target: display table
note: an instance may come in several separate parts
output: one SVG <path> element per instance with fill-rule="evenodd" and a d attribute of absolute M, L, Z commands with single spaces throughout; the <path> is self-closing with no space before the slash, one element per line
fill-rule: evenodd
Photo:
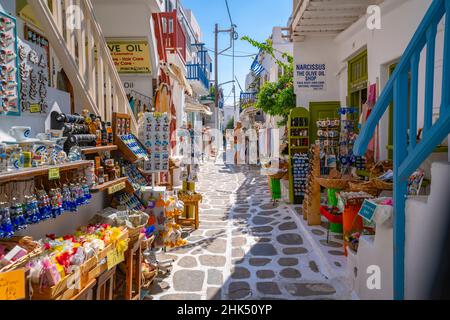
<path fill-rule="evenodd" d="M 202 197 L 200 193 L 185 194 L 181 192 L 178 195 L 179 200 L 183 202 L 185 206 L 184 209 L 184 216 L 178 216 L 176 219 L 177 224 L 185 226 L 191 226 L 198 230 L 199 224 L 199 204 L 202 200 Z M 193 187 L 189 188 L 189 184 L 185 184 L 183 189 L 193 189 Z M 190 217 L 190 212 L 194 211 L 193 212 L 193 218 Z"/>
<path fill-rule="evenodd" d="M 85 288 L 83 288 L 80 292 L 70 299 L 71 300 L 89 301 L 94 300 L 94 288 L 97 283 L 96 279 L 94 279 L 88 283 Z"/>
<path fill-rule="evenodd" d="M 116 266 L 110 269 L 111 270 L 106 271 L 98 277 L 97 284 L 94 289 L 94 294 L 95 300 L 113 300 L 114 281 L 116 270 Z"/>
<path fill-rule="evenodd" d="M 125 253 L 126 275 L 126 283 L 125 294 L 124 296 L 125 300 L 139 300 L 141 295 L 141 277 L 142 249 L 141 245 L 145 237 L 142 233 L 134 243 L 130 243 L 129 248 Z"/>

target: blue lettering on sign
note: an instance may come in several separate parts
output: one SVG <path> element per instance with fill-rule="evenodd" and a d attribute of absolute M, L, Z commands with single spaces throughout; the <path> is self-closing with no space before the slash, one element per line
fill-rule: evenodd
<path fill-rule="evenodd" d="M 358 214 L 360 216 L 367 220 L 367 221 L 372 222 L 375 212 L 377 208 L 377 205 L 371 201 L 365 200 Z"/>

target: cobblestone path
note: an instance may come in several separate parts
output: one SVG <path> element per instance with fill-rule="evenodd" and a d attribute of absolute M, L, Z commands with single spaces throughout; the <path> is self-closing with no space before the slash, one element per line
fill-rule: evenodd
<path fill-rule="evenodd" d="M 241 166 L 237 167 L 209 162 L 202 166 L 197 189 L 205 196 L 200 211 L 200 229 L 185 234 L 188 245 L 158 255 L 159 259 L 174 258 L 175 262 L 172 272 L 167 276 L 160 276 L 149 294 L 154 299 L 195 299 L 239 300 L 252 299 L 343 299 L 350 298 L 346 288 L 339 280 L 328 279 L 321 273 L 321 269 L 310 243 L 305 239 L 292 212 L 283 203 L 272 205 L 266 177 L 261 175 L 256 167 Z"/>

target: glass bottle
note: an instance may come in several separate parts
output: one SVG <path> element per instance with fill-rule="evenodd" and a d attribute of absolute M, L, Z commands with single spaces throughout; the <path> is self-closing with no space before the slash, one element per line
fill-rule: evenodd
<path fill-rule="evenodd" d="M 97 127 L 95 119 L 95 115 L 91 114 L 90 117 L 90 121 L 87 122 L 89 122 L 88 127 L 89 125 L 89 133 L 95 135 L 96 135 L 97 131 Z"/>
<path fill-rule="evenodd" d="M 102 145 L 102 123 L 100 117 L 96 117 L 98 118 L 95 120 L 96 129 L 96 133 L 95 133 L 97 138 L 96 139 L 96 145 L 97 147 Z"/>
<path fill-rule="evenodd" d="M 111 124 L 111 122 L 106 122 L 106 129 L 107 139 L 107 143 L 108 145 L 112 145 L 113 143 L 113 132 Z"/>

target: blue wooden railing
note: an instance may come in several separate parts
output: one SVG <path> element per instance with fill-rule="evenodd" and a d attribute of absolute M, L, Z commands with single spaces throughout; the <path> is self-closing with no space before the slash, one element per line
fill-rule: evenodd
<path fill-rule="evenodd" d="M 394 296 L 398 301 L 405 298 L 405 212 L 408 178 L 446 137 L 450 132 L 450 22 L 450 0 L 434 0 L 408 46 L 393 74 L 383 91 L 356 143 L 354 151 L 356 155 L 364 155 L 370 141 L 379 122 L 389 106 L 393 101 L 394 106 Z M 446 15 L 444 42 L 442 93 L 442 100 L 438 119 L 433 124 L 434 89 L 435 83 L 435 53 L 437 28 L 444 15 Z M 420 142 L 416 141 L 417 131 L 417 121 L 419 70 L 420 53 L 426 47 L 426 59 L 425 92 L 423 136 Z M 410 90 L 408 83 L 411 74 L 411 83 Z"/>
<path fill-rule="evenodd" d="M 186 64 L 187 72 L 187 79 L 190 80 L 199 81 L 204 85 L 205 89 L 209 90 L 209 80 L 207 76 L 206 67 L 206 66 L 199 64 L 188 64 L 187 66 Z"/>

